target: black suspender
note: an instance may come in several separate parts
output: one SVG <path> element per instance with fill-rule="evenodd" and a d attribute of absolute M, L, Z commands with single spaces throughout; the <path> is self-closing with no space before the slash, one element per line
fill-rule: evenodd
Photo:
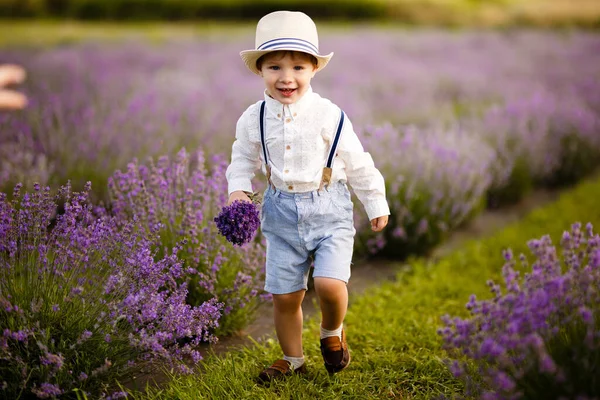
<path fill-rule="evenodd" d="M 268 166 L 268 161 L 266 148 L 266 144 L 264 132 L 265 107 L 265 102 L 264 100 L 261 104 L 260 111 L 260 133 L 263 152 L 264 160 L 266 165 Z"/>
<path fill-rule="evenodd" d="M 326 166 L 330 168 L 332 167 L 333 161 L 339 142 L 339 138 L 340 138 L 343 127 L 345 116 L 345 114 L 342 109 L 340 115 L 340 120 L 338 124 L 336 133 L 330 151 L 327 161 Z"/>

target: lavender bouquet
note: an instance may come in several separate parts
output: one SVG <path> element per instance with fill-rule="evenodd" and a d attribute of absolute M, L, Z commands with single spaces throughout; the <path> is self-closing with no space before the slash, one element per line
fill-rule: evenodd
<path fill-rule="evenodd" d="M 495 298 L 478 302 L 473 295 L 467 305 L 472 315 L 469 319 L 445 317 L 446 327 L 440 330 L 447 349 L 460 352 L 473 361 L 485 386 L 471 385 L 476 398 L 489 399 L 598 399 L 600 395 L 600 313 L 600 236 L 593 233 L 591 223 L 583 230 L 581 224 L 575 223 L 570 232 L 564 232 L 561 242 L 562 252 L 553 245 L 549 236 L 527 243 L 537 259 L 529 272 L 520 280 L 511 251 L 505 251 L 506 264 L 503 269 L 506 290 L 503 294 L 500 285 L 489 282 Z M 472 383 L 478 381 L 469 379 L 474 371 L 466 363 L 455 361 L 452 367 L 453 373 Z M 521 263 L 527 267 L 525 256 L 521 256 Z"/>
<path fill-rule="evenodd" d="M 222 211 L 214 219 L 220 234 L 224 236 L 227 240 L 235 245 L 240 246 L 252 240 L 260 224 L 259 212 L 258 208 L 254 203 L 237 200 L 230 205 L 223 207 Z"/>

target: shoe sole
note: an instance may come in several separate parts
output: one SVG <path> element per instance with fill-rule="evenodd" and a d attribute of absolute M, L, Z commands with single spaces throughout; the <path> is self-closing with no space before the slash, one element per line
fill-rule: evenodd
<path fill-rule="evenodd" d="M 275 381 L 280 381 L 293 376 L 305 376 L 307 373 L 307 371 L 293 371 L 292 373 L 288 374 L 283 374 L 275 376 L 266 376 L 261 374 L 255 379 L 257 384 L 263 385 L 267 385 Z"/>
<path fill-rule="evenodd" d="M 329 370 L 331 369 L 327 368 L 327 364 L 325 364 L 325 367 L 331 376 L 337 373 L 341 372 L 346 369 L 350 365 L 352 358 L 350 352 L 347 364 L 343 367 L 339 369 L 335 369 Z"/>

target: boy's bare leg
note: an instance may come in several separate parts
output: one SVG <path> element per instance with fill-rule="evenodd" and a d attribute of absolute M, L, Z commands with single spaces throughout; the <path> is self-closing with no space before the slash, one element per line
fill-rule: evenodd
<path fill-rule="evenodd" d="M 305 295 L 305 290 L 303 290 L 287 294 L 273 295 L 274 313 L 275 326 L 278 339 L 284 355 L 291 357 L 303 357 L 302 338 L 303 315 L 301 305 Z"/>
<path fill-rule="evenodd" d="M 346 283 L 338 279 L 319 277 L 314 277 L 315 290 L 319 299 L 322 316 L 322 328 L 329 330 L 334 330 L 339 328 L 342 324 L 346 314 L 348 303 L 348 293 Z"/>

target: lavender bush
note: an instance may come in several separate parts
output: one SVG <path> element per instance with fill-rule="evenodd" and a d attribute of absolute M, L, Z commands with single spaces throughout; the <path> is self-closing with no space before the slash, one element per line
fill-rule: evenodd
<path fill-rule="evenodd" d="M 151 248 L 152 237 L 136 227 L 133 221 L 118 221 L 99 208 L 93 209 L 88 202 L 90 184 L 80 193 L 73 193 L 68 185 L 61 188 L 53 199 L 49 190 L 36 184 L 32 192 L 21 193 L 21 187 L 17 184 L 11 202 L 4 193 L 0 194 L 0 322 L 3 331 L 0 337 L 0 398 L 47 398 L 82 391 L 95 399 L 109 392 L 115 381 L 141 369 L 163 366 L 173 366 L 189 372 L 189 363 L 197 363 L 202 356 L 192 347 L 197 343 L 215 339 L 210 333 L 218 324 L 222 306 L 214 298 L 194 308 L 186 304 L 187 285 L 177 283 L 186 272 L 176 256 L 180 247 L 175 246 L 170 255 L 154 260 Z M 64 213 L 56 215 L 58 202 L 64 203 Z M 184 338 L 189 344 L 179 345 Z"/>
<path fill-rule="evenodd" d="M 492 187 L 498 189 L 510 185 L 511 180 L 509 176 L 517 163 L 524 162 L 529 176 L 537 182 L 555 184 L 568 184 L 576 181 L 596 168 L 600 163 L 600 111 L 594 109 L 575 93 L 563 93 L 559 96 L 550 92 L 538 92 L 527 97 L 509 101 L 502 105 L 497 105 L 488 109 L 483 117 L 471 122 L 474 129 L 480 128 L 485 138 L 499 154 L 499 162 L 494 169 L 494 181 Z"/>
<path fill-rule="evenodd" d="M 252 46 L 251 36 L 232 35 L 223 40 L 224 32 L 215 37 L 207 36 L 199 41 L 172 40 L 158 44 L 130 41 L 119 44 L 85 43 L 46 49 L 0 51 L 0 61 L 20 62 L 31 72 L 27 90 L 33 104 L 23 113 L 4 116 L 0 122 L 0 147 L 22 143 L 32 162 L 23 163 L 18 151 L 10 154 L 18 168 L 2 171 L 6 176 L 0 183 L 8 191 L 14 175 L 25 175 L 32 166 L 53 183 L 62 183 L 68 179 L 76 180 L 79 186 L 91 178 L 101 198 L 108 178 L 114 170 L 124 168 L 130 160 L 175 153 L 179 148 L 202 148 L 213 153 L 229 151 L 237 118 L 246 107 L 261 97 L 262 84 L 245 69 L 238 56 L 239 50 Z M 318 74 L 313 82 L 316 91 L 338 103 L 348 114 L 358 130 L 388 122 L 397 127 L 412 124 L 422 127 L 459 120 L 495 105 L 517 107 L 526 118 L 530 112 L 560 126 L 576 121 L 580 112 L 598 117 L 600 105 L 596 95 L 599 58 L 599 37 L 596 33 L 576 32 L 565 35 L 549 32 L 520 31 L 500 32 L 448 32 L 433 30 L 406 31 L 358 28 L 341 32 L 322 29 L 322 48 L 335 50 L 336 58 L 329 67 Z M 468 130 L 481 134 L 498 129 L 478 119 L 477 127 Z M 514 133 L 528 143 L 531 135 L 527 126 L 517 124 Z M 545 99 L 538 107 L 527 106 L 531 95 Z M 374 147 L 371 151 L 377 156 L 388 149 Z M 541 147 L 534 158 L 545 157 Z M 368 75 L 363 71 L 378 71 Z"/>
<path fill-rule="evenodd" d="M 394 257 L 405 257 L 411 254 L 423 254 L 441 242 L 448 233 L 476 213 L 481 206 L 491 179 L 488 171 L 495 160 L 493 150 L 472 134 L 458 129 L 421 129 L 413 126 L 397 130 L 390 125 L 371 129 L 364 136 L 365 146 L 394 149 L 377 159 L 382 172 L 386 177 L 387 195 L 391 213 L 388 229 L 382 233 L 374 234 L 367 228 L 369 223 L 364 213 L 356 213 L 358 242 L 371 253 L 379 252 Z"/>
<path fill-rule="evenodd" d="M 469 132 L 469 139 L 459 140 L 471 149 L 492 147 L 496 152 L 486 171 L 479 169 L 493 204 L 518 200 L 532 185 L 574 181 L 595 167 L 600 159 L 598 137 L 600 110 L 598 75 L 600 71 L 600 34 L 589 32 L 554 33 L 519 30 L 504 32 L 368 29 L 363 27 L 348 30 L 322 29 L 321 48 L 336 50 L 335 60 L 313 80 L 314 90 L 339 104 L 351 118 L 357 132 L 366 138 L 375 127 L 392 136 L 386 142 L 396 144 L 399 133 L 411 126 L 420 131 L 437 131 L 436 135 L 425 134 L 420 150 L 426 159 L 441 150 L 436 140 L 457 130 Z M 0 116 L 0 150 L 0 186 L 8 191 L 17 180 L 29 185 L 35 180 L 60 185 L 70 178 L 78 189 L 88 180 L 93 180 L 99 198 L 108 200 L 107 179 L 135 158 L 140 160 L 161 155 L 173 156 L 179 148 L 201 148 L 208 154 L 229 154 L 234 136 L 235 122 L 244 109 L 262 96 L 262 82 L 248 72 L 238 58 L 239 50 L 253 46 L 251 36 L 219 35 L 199 41 L 172 40 L 154 45 L 134 40 L 116 44 L 82 43 L 47 49 L 0 50 L 0 60 L 22 63 L 31 72 L 26 90 L 33 102 L 25 112 Z M 394 209 L 403 216 L 385 234 L 373 238 L 366 223 L 358 223 L 361 247 L 377 251 L 389 241 L 407 253 L 416 245 L 403 246 L 401 236 L 411 234 L 426 247 L 439 241 L 449 227 L 476 211 L 481 188 L 478 183 L 472 194 L 466 187 L 445 192 L 444 205 L 440 207 L 438 187 L 450 187 L 460 174 L 444 173 L 430 185 L 420 177 L 424 168 L 407 153 L 417 147 L 389 147 L 372 140 L 366 146 L 378 164 L 384 163 L 386 179 L 390 181 L 390 202 L 406 201 L 408 210 L 420 210 L 407 218 L 399 205 Z M 457 144 L 442 142 L 462 158 L 478 157 L 457 148 Z M 440 212 L 446 208 L 456 215 L 440 218 Z M 483 168 L 482 161 L 469 162 L 472 168 Z M 448 164 L 451 171 L 457 164 L 450 159 Z"/>
<path fill-rule="evenodd" d="M 94 194 L 103 200 L 107 200 L 106 183 L 115 170 L 124 168 L 134 158 L 143 159 L 164 154 L 174 155 L 181 147 L 223 150 L 223 135 L 234 130 L 235 122 L 219 104 L 241 107 L 251 101 L 260 88 L 251 80 L 240 80 L 234 92 L 226 87 L 230 80 L 227 76 L 241 76 L 244 66 L 222 61 L 232 56 L 228 52 L 233 46 L 207 40 L 199 44 L 185 43 L 172 43 L 160 50 L 147 43 L 131 42 L 121 45 L 89 44 L 37 51 L 33 53 L 12 51 L 0 54 L 0 61 L 9 60 L 26 66 L 30 76 L 25 89 L 31 100 L 30 106 L 23 112 L 0 116 L 0 147 L 28 145 L 6 159 L 16 168 L 2 171 L 6 176 L 0 183 L 4 191 L 22 175 L 28 176 L 28 164 L 20 161 L 24 157 L 34 158 L 31 163 L 48 168 L 40 173 L 49 183 L 62 184 L 69 178 L 78 189 L 90 178 L 96 186 Z M 200 51 L 213 54 L 211 58 L 200 56 Z M 211 101 L 218 92 L 218 102 Z M 250 85 L 256 90 L 246 90 Z"/>
<path fill-rule="evenodd" d="M 236 245 L 240 246 L 252 240 L 260 224 L 259 213 L 258 209 L 253 203 L 238 201 L 234 201 L 231 205 L 223 207 L 222 211 L 214 219 L 220 234 L 226 238 L 230 242 Z"/>
<path fill-rule="evenodd" d="M 467 305 L 472 317 L 466 319 L 445 317 L 446 327 L 440 330 L 448 350 L 462 353 L 467 359 L 474 360 L 477 372 L 483 377 L 484 386 L 474 387 L 476 397 L 486 399 L 561 399 L 572 398 L 587 399 L 600 397 L 600 309 L 600 236 L 594 233 L 590 223 L 583 232 L 581 224 L 577 223 L 562 237 L 560 250 L 553 245 L 549 235 L 528 243 L 536 259 L 522 280 L 511 252 L 505 251 L 506 263 L 503 268 L 505 291 L 496 283 L 489 282 L 494 298 L 490 300 L 478 300 L 473 295 Z M 465 376 L 471 368 L 463 362 L 455 361 L 451 367 L 457 376 Z M 528 267 L 526 257 L 520 256 L 523 269 Z"/>
<path fill-rule="evenodd" d="M 125 172 L 118 171 L 108 180 L 113 214 L 122 220 L 133 217 L 148 234 L 156 234 L 152 247 L 160 256 L 167 255 L 172 248 L 182 241 L 187 241 L 178 252 L 178 258 L 183 261 L 184 269 L 181 280 L 187 282 L 188 293 L 187 302 L 196 306 L 213 298 L 224 304 L 224 314 L 220 322 L 219 334 L 225 334 L 240 329 L 253 319 L 256 307 L 264 296 L 260 296 L 264 282 L 264 246 L 258 239 L 243 246 L 234 248 L 219 234 L 213 219 L 227 202 L 226 161 L 221 155 L 213 156 L 210 161 L 205 160 L 203 151 L 198 151 L 191 155 L 183 148 L 174 159 L 164 156 L 155 161 L 149 158 L 147 165 L 132 161 Z"/>

